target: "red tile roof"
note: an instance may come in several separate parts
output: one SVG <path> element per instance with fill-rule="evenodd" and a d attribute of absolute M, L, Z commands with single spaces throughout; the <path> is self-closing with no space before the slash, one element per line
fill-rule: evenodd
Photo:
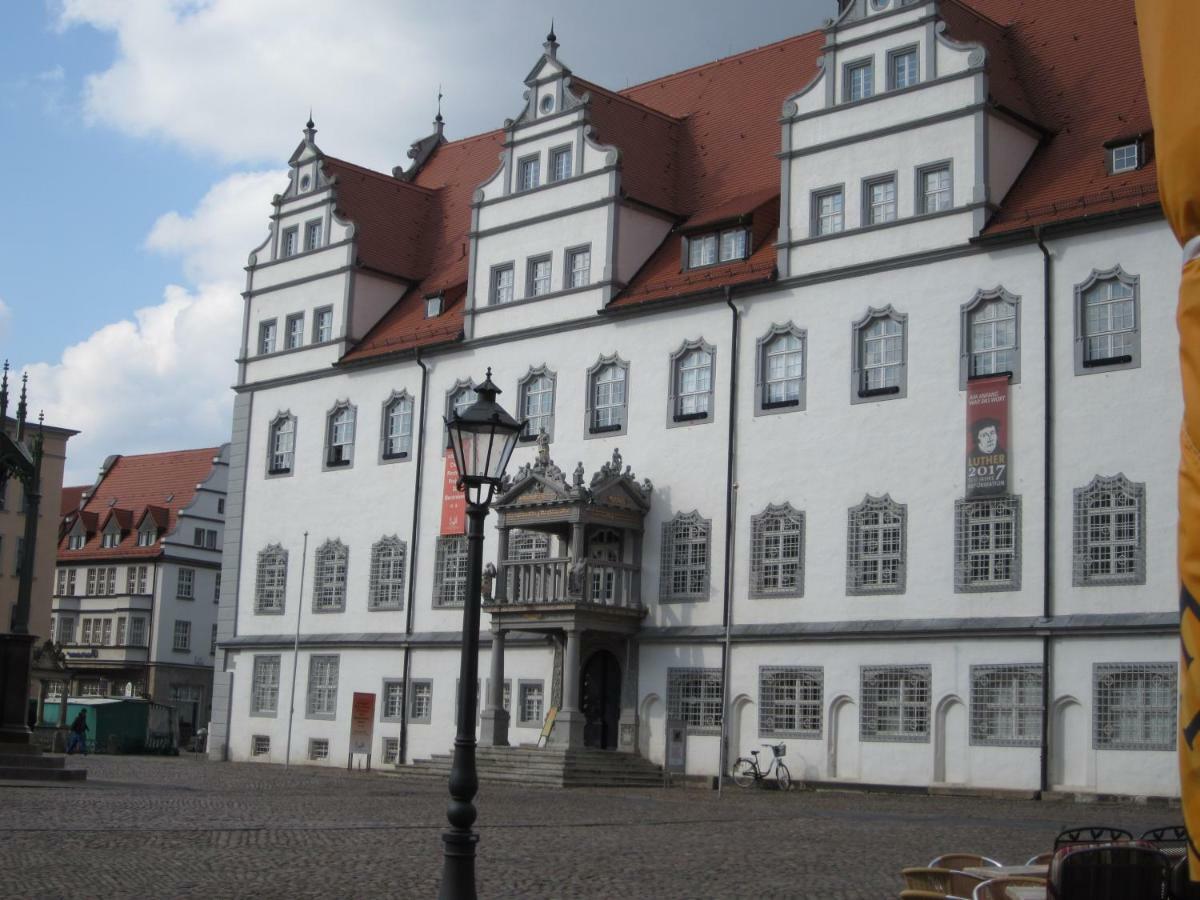
<path fill-rule="evenodd" d="M 611 305 L 620 307 L 773 278 L 777 211 L 768 209 L 779 193 L 780 112 L 784 101 L 815 78 L 824 32 L 816 30 L 615 92 L 572 76 L 573 90 L 591 94 L 590 115 L 599 142 L 619 148 L 622 189 L 628 197 L 675 215 L 681 231 L 753 214 L 754 250 L 749 260 L 695 271 L 679 271 L 679 232 L 673 230 Z M 948 38 L 983 44 L 988 52 L 990 102 L 1045 131 L 1043 141 L 984 231 L 992 234 L 1157 203 L 1155 165 L 1121 176 L 1107 175 L 1104 142 L 1151 130 L 1131 0 L 942 0 Z M 396 274 L 420 272 L 422 280 L 343 359 L 344 363 L 459 339 L 461 333 L 472 194 L 496 172 L 505 133 L 496 131 L 439 146 L 406 189 L 397 180 L 331 159 L 339 174 L 339 207 L 360 225 L 361 261 Z M 423 294 L 446 290 L 447 310 L 435 319 L 424 319 Z M 352 185 L 357 193 L 343 201 L 340 192 Z M 424 270 L 416 255 L 428 254 Z M 373 191 L 381 179 L 391 186 Z"/>
<path fill-rule="evenodd" d="M 60 516 L 66 516 L 77 511 L 81 503 L 83 494 L 90 489 L 91 485 L 81 485 L 79 486 L 70 486 L 62 488 L 60 501 Z"/>
<path fill-rule="evenodd" d="M 198 449 L 117 457 L 85 503 L 80 516 L 88 532 L 88 540 L 81 550 L 68 550 L 66 536 L 60 541 L 58 559 L 62 562 L 129 557 L 140 558 L 159 556 L 163 550 L 158 542 L 149 547 L 137 547 L 137 534 L 134 524 L 139 523 L 149 506 L 156 522 L 165 514 L 168 532 L 176 527 L 178 514 L 194 500 L 197 485 L 208 479 L 220 448 Z M 101 548 L 101 530 L 111 514 L 115 514 L 126 531 L 118 547 Z"/>

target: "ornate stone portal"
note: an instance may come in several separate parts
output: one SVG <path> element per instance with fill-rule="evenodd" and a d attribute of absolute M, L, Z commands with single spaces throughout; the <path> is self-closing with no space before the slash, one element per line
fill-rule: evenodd
<path fill-rule="evenodd" d="M 482 714 L 481 743 L 492 746 L 508 746 L 508 716 L 503 707 L 505 633 L 524 630 L 561 637 L 561 651 L 555 654 L 555 679 L 561 678 L 561 702 L 549 743 L 569 747 L 600 746 L 634 753 L 637 747 L 636 682 L 636 634 L 647 612 L 641 601 L 641 557 L 645 515 L 650 507 L 653 487 L 649 480 L 638 481 L 617 450 L 585 485 L 583 462 L 579 462 L 570 479 L 550 459 L 546 443 L 541 440 L 536 461 L 521 467 L 493 504 L 498 515 L 499 547 L 494 595 L 483 607 L 492 617 L 492 647 L 489 696 Z"/>

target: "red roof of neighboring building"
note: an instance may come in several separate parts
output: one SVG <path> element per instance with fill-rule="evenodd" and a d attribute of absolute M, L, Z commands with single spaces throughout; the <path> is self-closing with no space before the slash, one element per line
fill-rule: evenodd
<path fill-rule="evenodd" d="M 574 92 L 590 94 L 590 117 L 598 141 L 619 148 L 622 189 L 628 197 L 676 216 L 678 224 L 611 305 L 616 308 L 774 278 L 774 248 L 780 184 L 780 115 L 783 103 L 815 78 L 825 32 L 816 30 L 615 92 L 572 76 Z M 1158 203 L 1154 162 L 1126 175 L 1108 176 L 1104 142 L 1150 132 L 1150 123 L 1131 0 L 1097 0 L 1051 3 L 1042 0 L 944 0 L 940 8 L 951 40 L 982 43 L 987 51 L 990 101 L 1044 132 L 1042 142 L 985 229 L 985 235 Z M 421 272 L 422 283 L 403 297 L 342 360 L 348 362 L 459 339 L 467 274 L 470 207 L 474 191 L 496 173 L 505 132 L 495 131 L 438 146 L 410 185 L 336 160 L 326 160 L 339 175 L 339 208 L 359 225 L 360 261 L 384 271 Z M 679 232 L 754 214 L 751 258 L 701 270 L 679 271 Z M 425 319 L 423 296 L 445 290 L 447 307 L 439 318 Z M 415 257 L 418 252 L 428 255 L 424 270 Z M 342 200 L 340 193 L 351 185 L 352 197 Z M 372 190 L 382 180 L 392 187 Z"/>
<path fill-rule="evenodd" d="M 63 487 L 60 496 L 60 516 L 66 516 L 75 512 L 78 510 L 82 501 L 82 495 L 90 489 L 91 485 L 82 485 Z"/>
<path fill-rule="evenodd" d="M 137 547 L 137 532 L 134 525 L 140 522 L 148 508 L 157 523 L 165 515 L 167 533 L 176 528 L 178 513 L 193 502 L 197 486 L 209 477 L 220 448 L 201 448 L 190 450 L 123 456 L 118 456 L 86 501 L 80 515 L 89 535 L 83 549 L 68 550 L 66 536 L 60 541 L 58 557 L 60 562 L 93 559 L 158 556 L 163 551 L 159 543 L 146 547 Z M 101 548 L 102 528 L 111 514 L 116 516 L 124 532 L 118 547 Z"/>

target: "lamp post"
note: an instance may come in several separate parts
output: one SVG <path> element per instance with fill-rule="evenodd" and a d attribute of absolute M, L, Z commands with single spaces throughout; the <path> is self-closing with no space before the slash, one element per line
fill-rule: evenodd
<path fill-rule="evenodd" d="M 458 698 L 457 730 L 449 780 L 450 803 L 446 814 L 451 828 L 443 834 L 444 862 L 439 897 L 443 900 L 472 900 L 476 897 L 475 874 L 475 846 L 479 836 L 471 829 L 477 814 L 473 801 L 477 791 L 475 711 L 476 707 L 484 520 L 496 489 L 500 486 L 509 459 L 524 426 L 494 401 L 500 390 L 492 383 L 490 367 L 484 382 L 474 389 L 478 397 L 470 407 L 445 419 L 459 475 L 458 488 L 464 492 L 467 505 L 467 571 Z"/>

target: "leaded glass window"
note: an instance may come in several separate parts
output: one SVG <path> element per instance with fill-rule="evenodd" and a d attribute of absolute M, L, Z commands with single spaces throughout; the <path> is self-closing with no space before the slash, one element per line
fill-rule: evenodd
<path fill-rule="evenodd" d="M 803 381 L 805 377 L 805 339 L 803 335 L 790 329 L 774 335 L 762 344 L 762 392 L 761 403 L 763 409 L 773 409 L 801 405 Z"/>
<path fill-rule="evenodd" d="M 404 604 L 404 589 L 406 566 L 406 543 L 394 535 L 382 538 L 372 546 L 368 607 L 372 609 L 402 609 Z"/>
<path fill-rule="evenodd" d="M 622 431 L 625 425 L 627 402 L 627 366 L 616 359 L 599 364 L 590 374 L 589 395 L 590 404 L 589 417 L 589 432 L 593 434 Z"/>
<path fill-rule="evenodd" d="M 872 319 L 859 330 L 860 374 L 860 394 L 864 392 L 885 391 L 889 389 L 899 390 L 904 362 L 904 322 L 889 316 L 879 316 Z"/>
<path fill-rule="evenodd" d="M 660 590 L 660 601 L 680 601 L 707 600 L 709 593 L 711 520 L 702 518 L 697 512 L 679 514 L 673 519 L 663 524 Z"/>
<path fill-rule="evenodd" d="M 949 164 L 923 169 L 920 174 L 921 196 L 921 211 L 927 214 L 951 209 L 952 204 L 952 191 L 951 172 Z"/>
<path fill-rule="evenodd" d="M 847 592 L 851 594 L 892 593 L 903 593 L 905 584 L 905 547 L 906 506 L 893 502 L 889 496 L 873 497 L 868 495 L 859 506 L 851 508 L 848 513 Z"/>
<path fill-rule="evenodd" d="M 552 440 L 554 432 L 555 375 L 543 368 L 531 371 L 522 381 L 520 387 L 521 416 L 526 419 L 526 427 L 522 437 L 526 439 L 535 439 L 543 430 Z"/>
<path fill-rule="evenodd" d="M 406 395 L 402 394 L 392 398 L 384 407 L 384 438 L 383 455 L 384 459 L 399 459 L 406 458 L 411 454 L 413 419 L 413 401 Z"/>
<path fill-rule="evenodd" d="M 318 612 L 342 611 L 345 607 L 348 554 L 348 547 L 338 540 L 327 540 L 317 549 L 314 559 L 314 579 L 313 610 Z"/>
<path fill-rule="evenodd" d="M 770 506 L 763 512 L 751 518 L 751 597 L 801 597 L 804 590 L 804 515 L 785 503 L 780 506 Z"/>
<path fill-rule="evenodd" d="M 348 404 L 340 404 L 328 415 L 326 466 L 333 467 L 349 465 L 353 459 L 355 428 L 355 408 Z"/>
<path fill-rule="evenodd" d="M 1126 362 L 1125 357 L 1132 357 L 1136 348 L 1137 317 L 1134 284 L 1117 277 L 1109 277 L 1097 281 L 1083 292 L 1084 352 L 1085 363 Z"/>

